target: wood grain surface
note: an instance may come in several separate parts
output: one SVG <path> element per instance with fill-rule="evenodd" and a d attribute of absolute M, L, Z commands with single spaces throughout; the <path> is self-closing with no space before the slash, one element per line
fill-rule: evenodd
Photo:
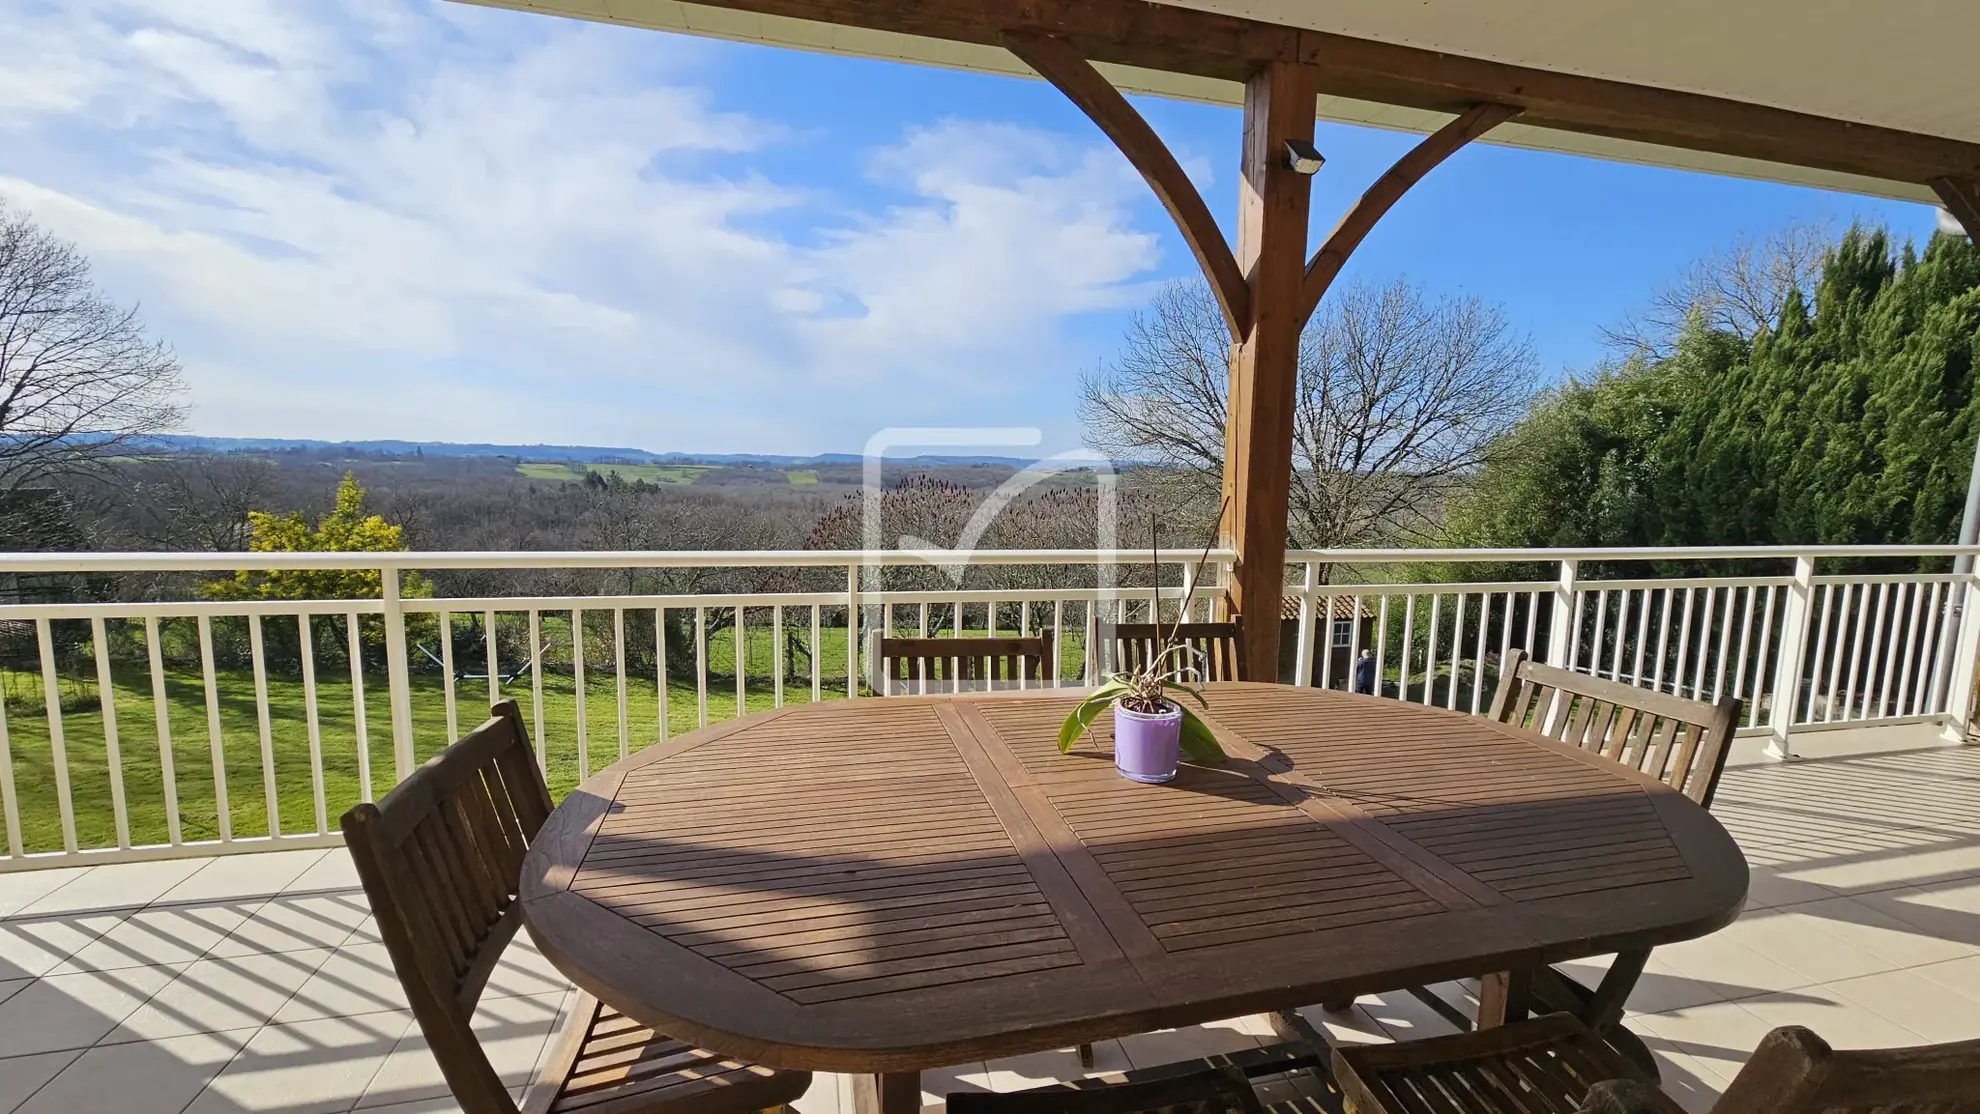
<path fill-rule="evenodd" d="M 525 921 L 547 956 L 586 990 L 655 1029 L 772 1066 L 858 1072 L 908 1071 L 1686 939 L 1726 925 L 1743 905 L 1748 869 L 1735 843 L 1706 811 L 1651 777 L 1518 728 L 1384 698 L 1234 681 L 1207 686 L 1208 720 L 1231 756 L 1221 767 L 1188 766 L 1167 786 L 1132 784 L 1113 773 L 1107 717 L 1071 755 L 1056 752 L 1056 728 L 1078 695 L 1070 690 L 842 702 L 744 717 L 647 750 L 586 781 L 552 816 L 524 866 Z"/>

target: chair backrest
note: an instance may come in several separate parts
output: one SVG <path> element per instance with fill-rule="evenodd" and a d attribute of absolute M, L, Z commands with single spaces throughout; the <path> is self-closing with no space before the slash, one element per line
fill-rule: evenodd
<path fill-rule="evenodd" d="M 1972 1114 L 1980 1111 L 1980 1040 L 1904 1048 L 1835 1051 L 1815 1033 L 1797 1026 L 1786 1026 L 1769 1032 L 1714 1106 L 1712 1114 L 1798 1114 L 1901 1111 L 1905 1114 Z"/>
<path fill-rule="evenodd" d="M 516 1106 L 470 1028 L 475 1006 L 496 962 L 520 923 L 521 905 L 516 899 L 524 854 L 553 807 L 514 701 L 495 704 L 491 718 L 422 766 L 376 803 L 361 803 L 343 814 L 342 830 L 392 962 L 435 1058 L 465 1114 L 515 1114 Z"/>
<path fill-rule="evenodd" d="M 1709 806 L 1721 775 L 1742 705 L 1735 696 L 1714 703 L 1692 700 L 1533 662 L 1519 649 L 1505 657 L 1489 715 L 1497 721 L 1542 732 L 1550 738 L 1593 751 L 1659 779 L 1703 805 Z"/>
<path fill-rule="evenodd" d="M 1240 654 L 1241 628 L 1239 621 L 1224 622 L 1183 623 L 1174 628 L 1175 638 L 1191 650 L 1190 659 L 1198 671 L 1197 681 L 1239 681 L 1249 679 Z M 1103 674 L 1136 670 L 1158 653 L 1172 632 L 1170 625 L 1138 623 L 1115 625 L 1110 657 L 1102 670 Z"/>
<path fill-rule="evenodd" d="M 893 638 L 874 631 L 869 640 L 869 685 L 876 694 L 887 695 L 972 691 L 1000 688 L 1035 687 L 1051 680 L 1055 633 L 1049 628 L 1029 637 L 977 637 Z"/>

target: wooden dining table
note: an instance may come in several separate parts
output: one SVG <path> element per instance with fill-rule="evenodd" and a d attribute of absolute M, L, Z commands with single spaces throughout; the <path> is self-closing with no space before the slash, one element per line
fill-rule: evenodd
<path fill-rule="evenodd" d="M 1735 842 L 1707 811 L 1665 785 L 1604 758 L 1483 718 L 1376 697 L 1265 683 L 1208 684 L 1206 719 L 1229 755 L 1220 766 L 1187 765 L 1166 785 L 1131 783 L 1112 770 L 1108 716 L 1068 755 L 1056 749 L 1057 728 L 1080 694 L 1060 689 L 838 701 L 748 715 L 652 746 L 589 778 L 557 808 L 527 855 L 521 892 L 526 926 L 552 963 L 600 1000 L 670 1035 L 775 1067 L 856 1073 L 861 1107 L 886 1114 L 918 1108 L 920 1070 L 1628 950 L 1701 936 L 1729 923 L 1744 905 L 1748 868 Z"/>

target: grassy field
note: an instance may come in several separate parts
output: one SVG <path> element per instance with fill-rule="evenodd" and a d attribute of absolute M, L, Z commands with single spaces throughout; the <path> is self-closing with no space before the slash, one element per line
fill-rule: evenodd
<path fill-rule="evenodd" d="M 642 480 L 652 484 L 689 485 L 703 473 L 714 470 L 714 466 L 690 465 L 622 464 L 600 464 L 580 465 L 551 462 L 522 462 L 517 465 L 517 473 L 528 478 L 566 482 L 581 482 L 589 472 L 606 476 L 617 475 L 627 482 Z"/>
<path fill-rule="evenodd" d="M 40 674 L 0 670 L 0 689 L 25 849 L 32 853 L 63 849 L 56 778 Z M 161 843 L 168 837 L 163 768 L 149 673 L 140 660 L 113 667 L 115 721 L 132 843 Z M 214 839 L 219 835 L 215 766 L 203 680 L 197 668 L 167 668 L 165 707 L 183 840 Z M 216 670 L 219 748 L 232 836 L 268 835 L 269 816 L 253 675 L 249 669 Z M 103 717 L 92 673 L 85 679 L 64 678 L 61 722 L 78 842 L 84 848 L 116 845 Z M 316 830 L 307 711 L 299 664 L 268 675 L 269 730 L 277 827 L 284 834 Z M 340 659 L 318 664 L 317 697 L 326 822 L 334 830 L 339 815 L 359 798 L 361 784 L 354 695 L 347 668 Z M 559 798 L 579 781 L 578 700 L 567 661 L 545 665 L 541 736 L 532 739 L 546 759 L 550 789 Z M 617 682 L 611 661 L 586 661 L 584 741 L 590 771 L 601 769 L 620 755 Z M 363 678 L 364 740 L 375 795 L 395 782 L 389 698 L 381 672 Z M 413 750 L 420 762 L 448 743 L 444 679 L 423 672 L 412 677 Z M 710 723 L 736 715 L 733 630 L 710 635 L 707 713 Z M 659 740 L 655 677 L 628 674 L 626 750 L 640 750 Z M 746 639 L 747 712 L 774 707 L 771 632 L 753 628 Z M 846 647 L 844 627 L 821 629 L 823 699 L 844 698 Z M 676 677 L 669 680 L 666 707 L 669 736 L 694 730 L 700 720 L 694 681 Z M 457 727 L 464 731 L 486 715 L 487 681 L 473 678 L 456 684 Z M 502 696 L 517 699 L 533 734 L 537 715 L 527 672 L 502 688 Z M 787 704 L 811 701 L 809 664 L 784 684 Z M 1061 645 L 1063 675 L 1076 676 L 1082 650 L 1071 641 Z"/>
<path fill-rule="evenodd" d="M 785 474 L 790 483 L 794 486 L 816 486 L 819 482 L 819 473 L 815 470 L 787 470 Z"/>

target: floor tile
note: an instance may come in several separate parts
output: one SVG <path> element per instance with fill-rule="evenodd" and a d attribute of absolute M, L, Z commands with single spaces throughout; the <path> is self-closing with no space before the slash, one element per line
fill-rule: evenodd
<path fill-rule="evenodd" d="M 1911 971 L 1900 970 L 1829 984 L 1825 989 L 1859 1006 L 1899 1024 L 1932 1042 L 1947 1042 L 1980 1039 L 1980 1002 Z"/>
<path fill-rule="evenodd" d="M 1954 931 L 1939 935 L 1916 922 L 1952 911 L 1924 904 L 1914 905 L 1906 900 L 1909 890 L 1870 893 L 1859 897 L 1833 899 L 1797 906 L 1796 912 L 1816 919 L 1815 927 L 1852 945 L 1907 967 L 1980 954 L 1980 913 L 1970 915 L 1969 933 L 1973 940 L 1962 940 Z M 1942 930 L 1954 926 L 1941 924 Z"/>
<path fill-rule="evenodd" d="M 362 893 L 284 894 L 258 906 L 253 915 L 207 953 L 213 957 L 340 947 L 370 915 Z"/>
<path fill-rule="evenodd" d="M 32 984 L 35 980 L 28 978 L 17 978 L 0 980 L 0 1003 L 4 1001 L 15 993 Z"/>
<path fill-rule="evenodd" d="M 979 1093 L 993 1090 L 986 1064 L 980 1062 L 933 1069 L 922 1072 L 920 1083 L 923 1106 L 944 1102 L 950 1093 Z M 854 1110 L 850 1076 L 841 1076 L 841 1113 Z"/>
<path fill-rule="evenodd" d="M 0 922 L 0 978 L 9 979 L 44 975 L 116 926 L 128 915 L 128 911 L 58 914 L 38 917 L 22 916 Z"/>
<path fill-rule="evenodd" d="M 243 854 L 214 857 L 201 869 L 156 899 L 161 904 L 242 900 L 250 898 L 264 899 L 276 896 L 329 852 L 325 850 L 300 850 Z"/>
<path fill-rule="evenodd" d="M 1819 980 L 1777 962 L 1734 940 L 1723 931 L 1712 935 L 1656 949 L 1653 955 L 1683 976 L 1711 985 L 1718 999 L 1734 999 L 1807 985 Z"/>
<path fill-rule="evenodd" d="M 274 1019 L 278 1024 L 388 1010 L 403 1010 L 410 1007 L 383 944 L 360 944 L 335 951 L 278 1011 Z"/>
<path fill-rule="evenodd" d="M 1816 986 L 1783 994 L 1771 994 L 1741 1001 L 1740 1005 L 1771 1028 L 1786 1025 L 1799 1025 L 1811 1029 L 1837 1048 L 1873 1048 L 1900 1047 L 1926 1043 L 1921 1034 L 1860 1006 L 1828 986 Z"/>
<path fill-rule="evenodd" d="M 148 1043 L 99 1047 L 88 1050 L 18 1109 L 14 1114 L 78 1114 L 96 1112 L 123 1114 L 179 1114 L 229 1062 L 252 1037 L 253 1030 L 176 1037 Z"/>
<path fill-rule="evenodd" d="M 1735 942 L 1772 961 L 1806 976 L 1801 985 L 1842 980 L 1895 969 L 1900 963 L 1860 948 L 1840 938 L 1847 929 L 1839 926 L 1832 930 L 1827 919 L 1808 911 L 1817 908 L 1837 909 L 1832 900 L 1749 913 L 1730 926 L 1699 944 L 1709 949 L 1723 941 Z M 1683 951 L 1670 959 L 1681 969 L 1687 969 Z M 1771 990 L 1791 989 L 1791 984 L 1765 987 Z"/>
<path fill-rule="evenodd" d="M 335 1114 L 350 1111 L 413 1020 L 409 1012 L 393 1011 L 361 1017 L 317 1019 L 290 1025 L 272 1025 L 262 1028 L 194 1101 L 183 1114 L 243 1114 L 279 1111 L 283 1114 Z"/>
<path fill-rule="evenodd" d="M 1928 885 L 1878 893 L 1862 900 L 1879 910 L 1916 927 L 1935 938 L 1980 950 L 1980 878 L 1945 880 Z"/>
<path fill-rule="evenodd" d="M 91 867 L 74 867 L 19 871 L 0 874 L 0 919 L 10 916 L 86 874 Z"/>
<path fill-rule="evenodd" d="M 1645 1036 L 1659 1067 L 1659 1089 L 1675 1100 L 1690 1114 L 1708 1114 L 1724 1089 L 1726 1082 L 1706 1068 L 1698 1059 L 1687 1054 L 1659 1047 L 1662 1038 L 1641 1034 Z"/>
<path fill-rule="evenodd" d="M 25 907 L 17 916 L 32 916 L 100 910 L 132 909 L 146 905 L 208 865 L 209 859 L 181 859 L 104 865 L 91 868 L 87 873 Z"/>
<path fill-rule="evenodd" d="M 27 1100 L 82 1054 L 82 1049 L 0 1058 L 0 1112 L 10 1112 Z"/>
<path fill-rule="evenodd" d="M 1324 1034 L 1335 1045 L 1386 1043 L 1391 1041 L 1383 1025 L 1357 1003 L 1346 1011 L 1327 1011 L 1316 1005 L 1300 1009 L 1301 1015 Z"/>
<path fill-rule="evenodd" d="M 1771 908 L 1837 896 L 1835 890 L 1772 870 L 1756 869 L 1751 872 L 1747 902 L 1748 908 Z"/>
<path fill-rule="evenodd" d="M 1119 1039 L 1119 1044 L 1133 1068 L 1140 1069 L 1259 1047 L 1260 1039 L 1248 1032 L 1240 1022 L 1234 1020 L 1133 1035 Z"/>
<path fill-rule="evenodd" d="M 187 963 L 198 959 L 248 919 L 254 908 L 251 903 L 160 907 L 156 906 L 133 912 L 55 968 L 50 973 L 78 970 L 104 970 L 169 963 Z"/>
<path fill-rule="evenodd" d="M 1928 965 L 1922 965 L 1911 969 L 1913 973 L 1970 998 L 1980 999 L 1980 955 L 1963 959 Z"/>
<path fill-rule="evenodd" d="M 90 972 L 44 977 L 0 1003 L 0 1047 L 15 1055 L 89 1047 L 175 978 L 181 967 L 147 967 L 105 972 Z"/>
<path fill-rule="evenodd" d="M 1628 1023 L 1655 1050 L 1691 1057 L 1696 1068 L 1721 1081 L 1730 1081 L 1773 1025 L 1733 1002 L 1718 1002 L 1665 1013 L 1633 1016 Z"/>
<path fill-rule="evenodd" d="M 333 848 L 285 887 L 285 893 L 302 893 L 361 889 L 361 883 L 349 854 L 345 850 Z"/>
<path fill-rule="evenodd" d="M 815 1073 L 810 1087 L 792 1105 L 797 1114 L 842 1114 L 839 1105 L 839 1089 L 836 1078 L 828 1073 Z"/>
<path fill-rule="evenodd" d="M 142 1005 L 103 1038 L 103 1044 L 151 1040 L 187 1034 L 251 1028 L 267 1023 L 333 953 L 325 950 L 203 959 L 188 966 L 181 975 Z"/>
<path fill-rule="evenodd" d="M 519 1088 L 530 1082 L 540 1054 L 559 1016 L 562 994 L 530 998 L 506 998 L 483 1002 L 474 1015 L 473 1027 L 481 1046 L 506 1087 Z M 359 1109 L 448 1097 L 448 1087 L 423 1035 L 415 1024 L 390 1053 L 358 1103 Z"/>
<path fill-rule="evenodd" d="M 1392 991 L 1376 995 L 1364 995 L 1356 1000 L 1356 1006 L 1377 1022 L 1390 1040 L 1403 1041 L 1450 1034 L 1459 1031 L 1432 1008 L 1405 991 Z"/>
<path fill-rule="evenodd" d="M 1661 1013 L 1700 1005 L 1725 999 L 1719 985 L 1693 978 L 1680 971 L 1663 958 L 1660 950 L 1652 953 L 1627 1000 L 1628 1008 L 1640 1013 Z"/>

